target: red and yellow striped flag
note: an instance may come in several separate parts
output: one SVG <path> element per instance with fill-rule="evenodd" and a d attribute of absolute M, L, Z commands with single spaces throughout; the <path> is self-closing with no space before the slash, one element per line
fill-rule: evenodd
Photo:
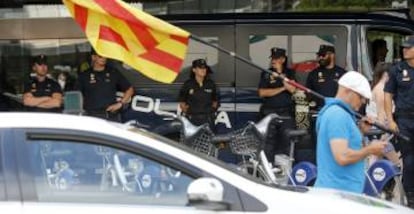
<path fill-rule="evenodd" d="M 63 0 L 64 3 L 77 23 L 78 23 L 85 33 L 90 43 L 100 55 L 122 61 L 150 78 L 160 82 L 169 83 L 173 82 L 180 71 L 182 63 L 185 58 L 190 34 L 179 28 L 154 17 L 119 0 Z"/>

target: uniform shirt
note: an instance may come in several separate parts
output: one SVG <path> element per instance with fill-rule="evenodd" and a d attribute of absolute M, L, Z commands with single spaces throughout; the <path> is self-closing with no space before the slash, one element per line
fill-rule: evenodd
<path fill-rule="evenodd" d="M 31 78 L 24 86 L 24 93 L 26 93 L 30 92 L 35 97 L 42 97 L 46 96 L 51 97 L 53 93 L 58 93 L 62 94 L 62 92 L 61 88 L 57 82 L 50 78 L 46 77 L 44 81 L 40 82 L 37 78 Z M 45 112 L 58 112 L 62 111 L 62 108 L 49 108 L 51 109 L 44 108 L 32 107 L 28 106 L 26 107 L 28 111 Z"/>
<path fill-rule="evenodd" d="M 341 100 L 334 98 L 326 98 L 326 104 L 320 111 L 316 126 L 317 136 L 317 167 L 318 175 L 314 186 L 317 187 L 330 188 L 353 192 L 362 193 L 365 181 L 364 170 L 364 161 L 362 160 L 355 163 L 344 166 L 339 165 L 334 158 L 331 148 L 330 141 L 333 139 L 344 139 L 348 141 L 348 147 L 354 150 L 358 150 L 362 149 L 362 135 L 356 123 L 356 119 L 350 106 Z"/>
<path fill-rule="evenodd" d="M 123 75 L 119 72 L 115 70 L 107 68 L 102 71 L 95 71 L 91 68 L 79 74 L 78 81 L 78 86 L 84 97 L 84 109 L 87 111 L 104 111 L 110 105 L 116 103 L 116 91 L 126 91 L 131 85 Z"/>
<path fill-rule="evenodd" d="M 282 108 L 293 108 L 293 105 L 292 94 L 286 90 L 276 95 L 269 97 L 265 97 L 263 100 L 263 108 L 267 109 Z M 283 84 L 283 80 L 279 78 L 275 78 L 268 72 L 262 71 L 261 76 L 261 77 L 258 88 L 261 89 L 267 89 L 280 88 L 284 86 Z M 295 80 L 295 76 L 293 71 L 289 69 L 285 69 L 284 73 L 288 79 Z M 274 70 L 272 69 L 268 69 L 272 71 Z"/>
<path fill-rule="evenodd" d="M 184 102 L 189 105 L 188 114 L 207 114 L 211 113 L 215 111 L 212 107 L 213 101 L 218 101 L 216 85 L 214 81 L 208 78 L 204 80 L 202 86 L 199 85 L 195 78 L 191 78 L 185 82 L 180 91 L 179 96 L 179 102 Z"/>
<path fill-rule="evenodd" d="M 333 97 L 336 95 L 338 87 L 338 81 L 341 76 L 346 73 L 346 70 L 338 66 L 334 66 L 334 68 L 330 69 L 323 68 L 319 67 L 310 72 L 307 78 L 306 85 L 306 87 L 314 91 L 319 93 L 324 96 L 329 97 Z M 322 107 L 324 103 L 323 100 L 315 97 L 315 101 L 317 105 L 318 108 Z"/>
<path fill-rule="evenodd" d="M 390 69 L 389 74 L 389 80 L 385 83 L 384 91 L 393 94 L 393 98 L 395 103 L 396 109 L 397 112 L 410 111 L 414 111 L 414 68 L 409 66 L 407 62 L 404 61 L 397 64 Z"/>

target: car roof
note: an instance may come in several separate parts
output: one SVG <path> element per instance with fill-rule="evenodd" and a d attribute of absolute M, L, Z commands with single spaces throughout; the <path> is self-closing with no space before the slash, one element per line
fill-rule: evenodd
<path fill-rule="evenodd" d="M 118 124 L 106 121 L 102 119 L 86 116 L 70 115 L 66 114 L 52 113 L 40 113 L 18 112 L 12 112 L 8 113 L 0 113 L 0 128 L 45 128 L 68 129 L 76 129 L 88 131 L 95 131 L 99 130 L 103 132 L 116 128 L 120 128 L 123 124 Z"/>

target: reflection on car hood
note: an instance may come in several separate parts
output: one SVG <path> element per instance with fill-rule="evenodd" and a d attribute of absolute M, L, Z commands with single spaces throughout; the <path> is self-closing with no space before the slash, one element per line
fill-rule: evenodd
<path fill-rule="evenodd" d="M 385 208 L 389 208 L 391 209 L 395 207 L 392 203 L 375 198 L 360 194 L 335 190 L 331 189 L 319 188 L 309 188 L 309 194 L 327 195 L 331 197 L 333 196 L 338 198 L 340 199 L 344 199 L 348 200 L 362 204 L 371 206 Z"/>

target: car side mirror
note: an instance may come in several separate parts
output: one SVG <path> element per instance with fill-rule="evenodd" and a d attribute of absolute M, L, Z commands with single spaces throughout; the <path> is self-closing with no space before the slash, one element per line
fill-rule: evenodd
<path fill-rule="evenodd" d="M 229 210 L 231 205 L 227 202 L 223 201 L 224 189 L 222 183 L 218 180 L 214 178 L 199 178 L 190 183 L 187 189 L 187 193 L 189 204 L 190 206 L 194 206 L 198 209 L 220 211 Z"/>

